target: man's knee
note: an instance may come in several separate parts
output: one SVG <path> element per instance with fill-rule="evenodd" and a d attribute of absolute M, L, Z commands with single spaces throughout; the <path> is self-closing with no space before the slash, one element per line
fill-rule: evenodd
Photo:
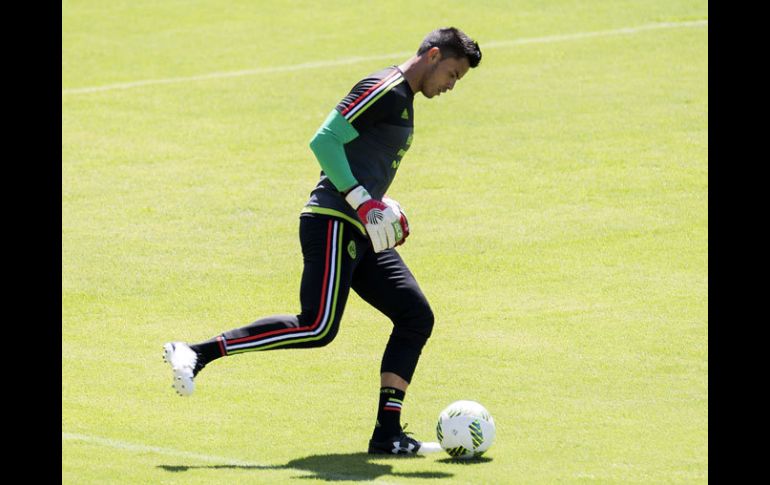
<path fill-rule="evenodd" d="M 394 321 L 394 333 L 411 341 L 418 346 L 423 346 L 432 333 L 435 319 L 432 309 L 427 303 L 418 307 L 411 309 L 407 314 L 402 316 L 398 321 Z"/>
<path fill-rule="evenodd" d="M 314 314 L 311 320 L 308 313 L 304 313 L 298 316 L 301 330 L 297 343 L 293 347 L 304 348 L 310 348 L 323 347 L 330 344 L 336 337 L 338 333 L 341 317 L 340 313 L 334 318 L 329 317 L 316 320 Z"/>
<path fill-rule="evenodd" d="M 326 334 L 320 335 L 313 340 L 313 347 L 323 347 L 330 344 L 337 336 L 338 325 L 334 325 Z"/>
<path fill-rule="evenodd" d="M 418 320 L 417 331 L 424 335 L 426 341 L 431 335 L 434 324 L 435 318 L 432 310 L 427 304 L 422 312 L 421 316 Z"/>

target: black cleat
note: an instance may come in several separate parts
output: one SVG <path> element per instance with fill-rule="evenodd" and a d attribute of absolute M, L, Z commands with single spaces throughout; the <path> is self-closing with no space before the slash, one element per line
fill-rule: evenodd
<path fill-rule="evenodd" d="M 390 439 L 383 441 L 379 441 L 369 440 L 368 454 L 374 454 L 401 455 L 407 455 L 411 456 L 420 455 L 441 451 L 440 443 L 430 442 L 421 442 L 411 437 L 402 430 L 399 434 L 394 436 Z"/>

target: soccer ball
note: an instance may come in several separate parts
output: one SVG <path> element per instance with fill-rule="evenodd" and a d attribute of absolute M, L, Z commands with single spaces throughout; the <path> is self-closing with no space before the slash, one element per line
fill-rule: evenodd
<path fill-rule="evenodd" d="M 496 430 L 494 420 L 488 411 L 480 404 L 473 401 L 462 400 L 451 403 L 440 413 L 436 429 L 438 441 L 443 449 L 454 458 L 467 459 L 481 456 L 493 443 Z"/>

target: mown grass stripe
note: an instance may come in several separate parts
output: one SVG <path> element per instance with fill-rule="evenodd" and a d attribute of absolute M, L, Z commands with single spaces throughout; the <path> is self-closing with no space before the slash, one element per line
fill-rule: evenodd
<path fill-rule="evenodd" d="M 291 65 L 262 67 L 258 68 L 224 72 L 215 72 L 199 75 L 160 79 L 154 79 L 124 82 L 98 86 L 62 89 L 62 95 L 86 94 L 100 92 L 131 89 L 146 86 L 174 84 L 237 77 L 331 67 L 410 56 L 414 53 L 410 51 L 368 56 L 356 56 L 333 60 L 308 62 Z M 487 42 L 481 45 L 481 49 L 499 48 L 520 45 L 561 42 L 598 37 L 621 35 L 628 35 L 658 29 L 699 27 L 708 25 L 708 19 L 694 21 L 657 23 L 609 30 L 506 40 Z"/>

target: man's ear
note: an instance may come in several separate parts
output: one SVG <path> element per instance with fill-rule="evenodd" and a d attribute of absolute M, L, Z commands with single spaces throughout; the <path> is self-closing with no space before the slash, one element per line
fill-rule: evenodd
<path fill-rule="evenodd" d="M 441 52 L 439 48 L 437 47 L 432 47 L 426 52 L 429 63 L 433 64 L 434 63 L 438 63 L 441 59 Z"/>

